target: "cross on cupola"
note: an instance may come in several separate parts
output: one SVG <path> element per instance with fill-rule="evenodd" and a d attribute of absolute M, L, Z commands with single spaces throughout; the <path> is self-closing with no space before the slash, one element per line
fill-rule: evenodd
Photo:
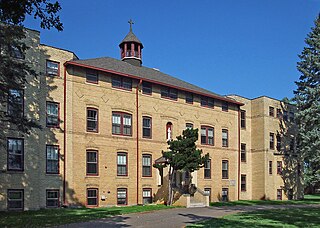
<path fill-rule="evenodd" d="M 132 33 L 132 26 L 134 23 L 132 19 L 131 18 L 128 22 L 130 25 L 130 30 Z"/>
<path fill-rule="evenodd" d="M 128 22 L 130 26 L 130 30 L 129 32 L 119 45 L 120 49 L 121 58 L 122 60 L 131 64 L 135 66 L 141 66 L 142 64 L 142 50 L 143 46 L 141 42 L 132 31 L 132 26 L 134 22 L 131 18 Z"/>

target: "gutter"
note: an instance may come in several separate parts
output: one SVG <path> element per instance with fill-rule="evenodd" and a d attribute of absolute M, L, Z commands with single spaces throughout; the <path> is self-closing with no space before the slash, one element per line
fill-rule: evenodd
<path fill-rule="evenodd" d="M 136 163 L 137 171 L 137 187 L 136 192 L 137 206 L 139 203 L 139 102 L 138 95 L 139 88 L 142 83 L 142 79 L 141 78 L 136 88 L 136 127 L 136 152 L 137 156 L 136 160 L 137 164 Z"/>

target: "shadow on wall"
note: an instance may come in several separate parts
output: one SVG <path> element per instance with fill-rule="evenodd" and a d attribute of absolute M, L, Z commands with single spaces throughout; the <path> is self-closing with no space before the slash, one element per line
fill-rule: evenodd
<path fill-rule="evenodd" d="M 303 161 L 302 154 L 297 151 L 297 126 L 294 121 L 293 114 L 288 116 L 288 108 L 294 109 L 294 106 L 281 102 L 281 108 L 282 114 L 279 123 L 280 130 L 277 135 L 282 143 L 277 144 L 278 155 L 283 156 L 283 161 L 281 174 L 284 184 L 283 189 L 285 194 L 289 200 L 295 199 L 299 199 L 303 198 L 303 182 L 302 167 Z"/>
<path fill-rule="evenodd" d="M 50 59 L 50 55 L 46 51 L 39 47 L 40 40 L 37 32 L 27 30 L 26 37 L 26 43 L 29 48 L 27 51 L 25 60 L 16 60 L 19 61 L 26 61 L 36 73 L 35 75 L 27 75 L 24 93 L 24 116 L 27 120 L 35 122 L 40 127 L 32 127 L 28 129 L 28 133 L 19 130 L 15 125 L 7 123 L 3 123 L 0 145 L 0 157 L 2 158 L 0 162 L 0 209 L 6 209 L 7 201 L 7 189 L 24 189 L 24 209 L 34 209 L 45 206 L 46 193 L 46 189 L 59 189 L 61 198 L 63 190 L 63 166 L 64 156 L 59 156 L 60 174 L 52 175 L 46 175 L 47 165 L 47 156 L 46 145 L 54 145 L 59 146 L 60 151 L 64 151 L 62 137 L 57 138 L 58 133 L 62 136 L 64 131 L 61 127 L 63 122 L 60 117 L 58 126 L 55 128 L 47 128 L 47 108 L 46 101 L 56 102 L 51 95 L 53 91 L 57 90 L 59 80 L 63 83 L 63 78 L 53 77 L 47 77 L 46 68 L 46 59 Z M 8 171 L 8 165 L 18 161 L 10 161 L 8 158 L 7 137 L 17 138 L 24 140 L 23 157 L 23 170 Z M 67 196 L 75 202 L 78 202 L 74 197 L 74 191 L 68 188 L 67 183 Z M 61 109 L 64 103 L 60 103 L 60 116 L 61 118 Z M 59 101 L 63 102 L 63 92 Z"/>

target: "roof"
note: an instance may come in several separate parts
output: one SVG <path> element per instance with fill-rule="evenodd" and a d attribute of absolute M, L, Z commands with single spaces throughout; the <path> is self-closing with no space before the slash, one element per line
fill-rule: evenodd
<path fill-rule="evenodd" d="M 129 31 L 129 32 L 126 36 L 122 41 L 120 44 L 120 45 L 125 42 L 135 42 L 141 44 L 142 48 L 143 48 L 142 42 L 140 41 L 132 31 Z"/>
<path fill-rule="evenodd" d="M 66 62 L 65 65 L 74 65 L 78 66 L 97 70 L 111 73 L 129 77 L 154 83 L 178 89 L 184 91 L 190 92 L 201 95 L 206 96 L 236 104 L 243 105 L 243 104 L 231 98 L 225 97 L 212 92 L 169 75 L 154 69 L 141 66 L 134 66 L 127 62 L 112 58 L 108 57 L 100 57 L 102 58 L 97 58 L 82 60 L 75 60 Z"/>

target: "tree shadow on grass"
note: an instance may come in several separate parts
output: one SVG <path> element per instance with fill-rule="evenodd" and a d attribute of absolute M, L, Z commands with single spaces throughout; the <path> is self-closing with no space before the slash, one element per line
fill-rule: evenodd
<path fill-rule="evenodd" d="M 319 208 L 298 208 L 292 209 L 262 210 L 251 212 L 247 212 L 229 215 L 225 216 L 222 218 L 216 218 L 206 219 L 209 217 L 204 217 L 192 215 L 183 215 L 192 218 L 192 224 L 188 225 L 188 227 L 253 227 L 281 227 L 285 226 L 308 227 L 319 227 L 320 221 L 320 212 Z"/>

